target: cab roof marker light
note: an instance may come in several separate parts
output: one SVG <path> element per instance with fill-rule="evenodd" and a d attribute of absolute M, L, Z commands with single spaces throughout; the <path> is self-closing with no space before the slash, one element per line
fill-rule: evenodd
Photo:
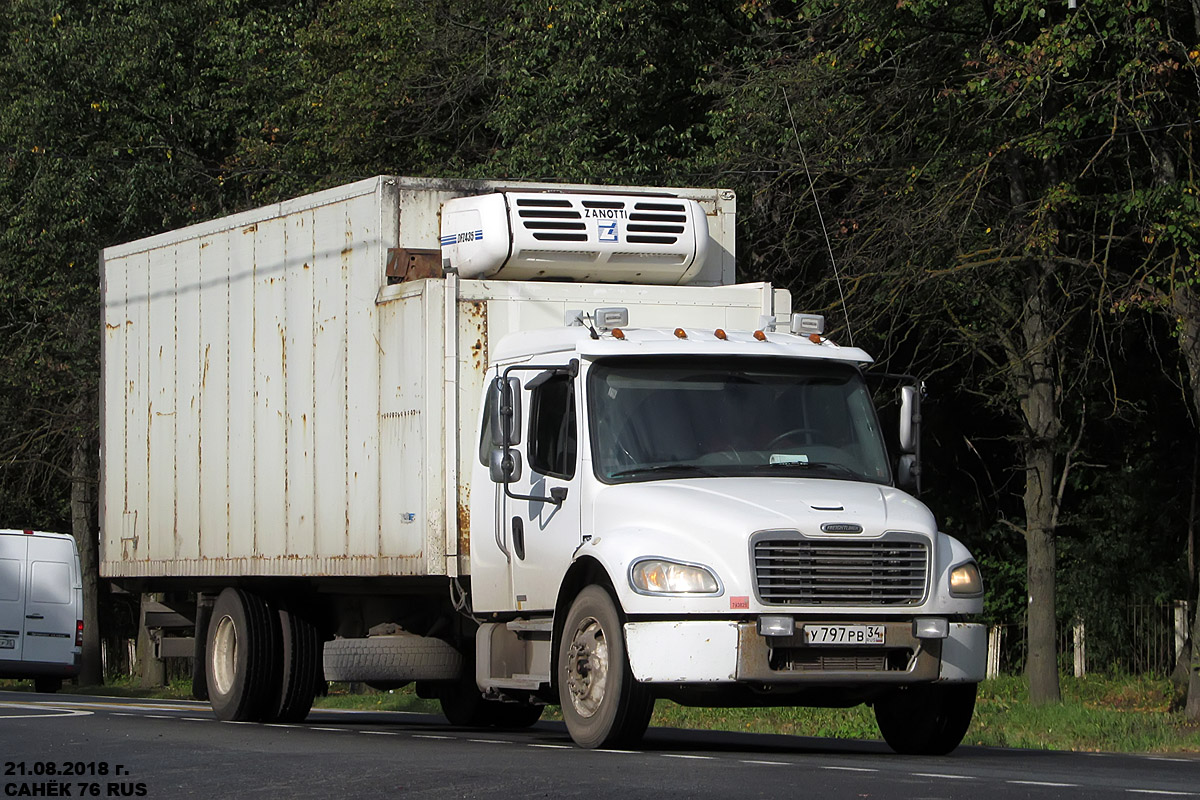
<path fill-rule="evenodd" d="M 679 339 L 688 339 L 686 331 L 682 328 L 676 328 L 674 331 L 674 336 Z"/>
<path fill-rule="evenodd" d="M 728 341 L 728 337 L 726 333 L 723 329 L 718 328 L 714 331 L 714 335 L 716 339 L 724 341 Z"/>
<path fill-rule="evenodd" d="M 767 337 L 763 330 L 756 330 L 753 334 L 754 339 L 758 341 L 763 342 L 767 341 Z"/>
<path fill-rule="evenodd" d="M 620 328 L 613 328 L 611 331 L 613 338 L 619 340 L 624 340 L 626 337 L 624 331 Z"/>
<path fill-rule="evenodd" d="M 813 333 L 808 336 L 809 341 L 815 344 L 822 344 L 825 340 L 824 341 L 819 333 Z M 832 342 L 829 343 L 832 344 Z"/>

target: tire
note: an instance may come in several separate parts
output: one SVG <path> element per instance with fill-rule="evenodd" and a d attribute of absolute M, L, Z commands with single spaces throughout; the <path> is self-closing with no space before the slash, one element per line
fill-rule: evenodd
<path fill-rule="evenodd" d="M 226 588 L 219 595 L 213 609 L 206 645 L 206 681 L 211 706 L 219 719 L 227 721 L 256 721 L 271 713 L 280 691 L 280 648 L 279 617 L 262 598 L 239 589 Z"/>
<path fill-rule="evenodd" d="M 62 679 L 57 677 L 34 677 L 34 690 L 39 693 L 56 693 L 62 688 Z"/>
<path fill-rule="evenodd" d="M 463 677 L 456 681 L 443 683 L 438 687 L 437 696 L 443 714 L 453 726 L 474 728 L 491 727 L 513 730 L 530 727 L 540 719 L 544 707 L 528 703 L 506 702 L 484 698 L 477 685 L 472 671 L 469 677 Z"/>
<path fill-rule="evenodd" d="M 501 729 L 512 730 L 522 729 L 530 727 L 540 720 L 543 710 L 543 706 L 518 702 L 503 702 L 491 700 L 484 700 L 485 705 L 489 706 L 490 725 Z"/>
<path fill-rule="evenodd" d="M 568 731 L 577 745 L 588 749 L 632 744 L 640 740 L 646 729 L 653 709 L 653 697 L 646 687 L 636 682 L 628 663 L 621 620 L 614 601 L 606 589 L 593 585 L 585 588 L 575 599 L 566 618 L 558 650 L 557 679 L 560 702 Z"/>
<path fill-rule="evenodd" d="M 280 692 L 276 703 L 263 716 L 264 721 L 299 722 L 306 718 L 312 706 L 320 678 L 322 643 L 314 626 L 307 620 L 285 606 L 278 610 L 280 638 Z"/>
<path fill-rule="evenodd" d="M 199 701 L 208 701 L 209 697 L 207 681 L 206 650 L 209 626 L 213 609 L 213 600 L 211 595 L 200 595 L 197 599 L 192 668 L 192 698 Z"/>
<path fill-rule="evenodd" d="M 944 755 L 954 750 L 962 741 L 970 725 L 976 697 L 976 683 L 960 684 L 930 684 L 902 687 L 875 702 L 874 710 L 877 723 L 886 742 L 897 753 L 911 755 Z"/>
<path fill-rule="evenodd" d="M 439 639 L 407 634 L 335 639 L 324 644 L 323 657 L 324 675 L 326 680 L 349 682 L 431 680 L 457 680 L 462 673 L 463 657 L 453 646 Z"/>

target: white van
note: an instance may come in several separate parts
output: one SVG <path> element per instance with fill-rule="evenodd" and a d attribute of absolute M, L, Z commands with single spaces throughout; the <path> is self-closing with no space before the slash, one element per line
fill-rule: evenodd
<path fill-rule="evenodd" d="M 22 530 L 0 530 L 0 678 L 33 678 L 38 692 L 55 692 L 61 687 L 62 679 L 76 676 L 80 670 L 83 629 L 83 609 L 80 559 L 74 538 L 70 535 Z"/>

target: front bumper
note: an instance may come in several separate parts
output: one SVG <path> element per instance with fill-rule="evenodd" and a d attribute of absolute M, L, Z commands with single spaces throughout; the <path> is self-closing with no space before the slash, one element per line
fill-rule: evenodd
<path fill-rule="evenodd" d="M 681 684 L 737 683 L 759 685 L 823 685 L 902 684 L 928 682 L 980 682 L 986 671 L 986 630 L 984 625 L 950 622 L 946 638 L 916 638 L 911 621 L 887 622 L 884 646 L 833 647 L 806 645 L 799 630 L 792 636 L 761 636 L 754 622 L 707 620 L 631 622 L 625 625 L 627 651 L 634 676 L 639 682 Z"/>

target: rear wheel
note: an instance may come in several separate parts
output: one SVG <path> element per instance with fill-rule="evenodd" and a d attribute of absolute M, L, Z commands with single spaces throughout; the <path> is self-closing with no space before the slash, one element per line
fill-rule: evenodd
<path fill-rule="evenodd" d="M 322 642 L 314 626 L 306 619 L 284 606 L 278 612 L 281 643 L 280 690 L 277 702 L 263 715 L 265 720 L 285 722 L 299 722 L 306 718 L 311 708 L 321 676 L 321 664 Z"/>
<path fill-rule="evenodd" d="M 219 719 L 230 721 L 255 721 L 274 712 L 276 699 L 280 690 L 279 617 L 262 598 L 240 589 L 226 588 L 219 595 L 214 606 L 209 628 L 206 650 L 206 680 L 211 706 Z"/>
<path fill-rule="evenodd" d="M 563 716 L 572 739 L 581 747 L 594 748 L 634 743 L 642 737 L 649 722 L 653 707 L 653 697 L 646 687 L 636 682 L 628 662 L 620 616 L 611 595 L 601 587 L 593 585 L 585 588 L 575 599 L 567 616 L 559 646 L 557 671 L 558 687 Z"/>
<path fill-rule="evenodd" d="M 918 755 L 943 755 L 952 751 L 960 744 L 968 729 L 973 714 L 976 692 L 976 683 L 930 684 L 901 687 L 875 702 L 874 709 L 877 722 L 885 741 L 896 753 Z"/>

